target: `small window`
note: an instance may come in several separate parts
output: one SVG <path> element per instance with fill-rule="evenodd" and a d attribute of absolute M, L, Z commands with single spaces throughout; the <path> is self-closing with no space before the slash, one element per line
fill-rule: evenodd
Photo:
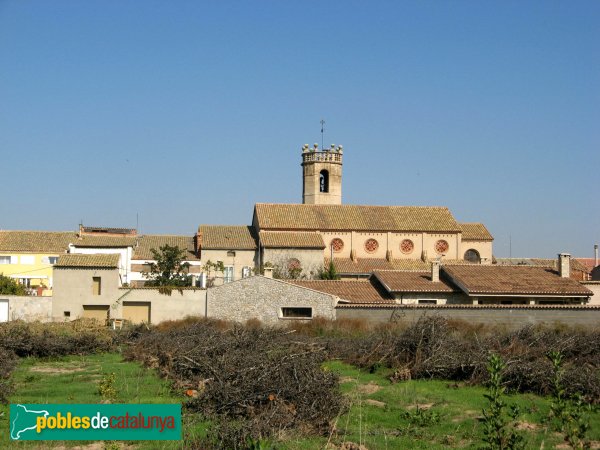
<path fill-rule="evenodd" d="M 246 278 L 250 276 L 251 276 L 251 267 L 249 266 L 244 266 L 242 269 L 242 278 Z"/>
<path fill-rule="evenodd" d="M 101 295 L 101 277 L 93 277 L 93 281 L 92 292 L 93 295 Z"/>
<path fill-rule="evenodd" d="M 322 170 L 320 173 L 320 192 L 324 193 L 328 193 L 329 191 L 329 174 L 327 170 Z"/>
<path fill-rule="evenodd" d="M 31 265 L 35 264 L 35 256 L 33 255 L 22 255 L 20 258 L 20 260 L 21 264 L 26 265 Z"/>
<path fill-rule="evenodd" d="M 53 265 L 57 263 L 58 259 L 58 257 L 56 257 L 50 256 L 52 257 L 48 257 L 48 260 L 49 264 Z"/>
<path fill-rule="evenodd" d="M 475 250 L 474 249 L 470 249 L 465 252 L 464 257 L 465 260 L 474 263 L 480 263 L 481 261 L 479 253 Z"/>
<path fill-rule="evenodd" d="M 64 317 L 69 317 L 71 316 L 71 312 L 69 311 L 64 311 Z"/>
<path fill-rule="evenodd" d="M 10 256 L 6 256 L 2 255 L 1 257 L 0 255 L 0 264 L 10 264 L 11 262 L 11 258 Z"/>
<path fill-rule="evenodd" d="M 419 299 L 418 302 L 418 304 L 433 304 L 433 305 L 437 304 L 437 300 L 431 299 Z"/>
<path fill-rule="evenodd" d="M 308 319 L 312 318 L 312 308 L 308 307 L 281 307 L 281 318 L 299 318 Z"/>
<path fill-rule="evenodd" d="M 234 281 L 234 267 L 232 266 L 225 266 L 224 269 L 224 283 L 228 283 Z"/>
<path fill-rule="evenodd" d="M 236 252 L 234 251 L 228 251 L 227 254 L 228 257 L 234 257 L 236 256 Z"/>

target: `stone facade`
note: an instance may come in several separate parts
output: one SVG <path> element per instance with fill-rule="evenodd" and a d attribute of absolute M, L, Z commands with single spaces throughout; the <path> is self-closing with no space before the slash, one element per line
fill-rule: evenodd
<path fill-rule="evenodd" d="M 297 260 L 301 269 L 300 277 L 312 278 L 316 278 L 323 269 L 324 265 L 323 260 L 323 253 L 321 249 L 278 249 L 271 248 L 267 249 L 263 249 L 263 253 L 262 258 L 263 264 L 271 263 L 275 268 L 283 273 L 284 277 L 289 273 L 291 266 L 294 266 L 294 260 Z"/>
<path fill-rule="evenodd" d="M 260 276 L 255 276 L 209 289 L 207 293 L 207 317 L 244 322 L 250 319 L 257 319 L 269 324 L 284 323 L 292 319 L 284 318 L 282 308 L 311 308 L 311 318 L 322 317 L 329 319 L 335 319 L 335 308 L 338 298 L 332 295 L 293 285 L 284 281 L 272 279 Z"/>

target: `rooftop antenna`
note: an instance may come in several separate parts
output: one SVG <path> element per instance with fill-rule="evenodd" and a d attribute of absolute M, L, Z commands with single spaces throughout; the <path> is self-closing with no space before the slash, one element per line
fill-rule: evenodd
<path fill-rule="evenodd" d="M 321 134 L 322 140 L 321 151 L 325 150 L 324 149 L 324 130 L 325 120 L 323 119 L 322 118 L 320 122 L 321 126 Z"/>

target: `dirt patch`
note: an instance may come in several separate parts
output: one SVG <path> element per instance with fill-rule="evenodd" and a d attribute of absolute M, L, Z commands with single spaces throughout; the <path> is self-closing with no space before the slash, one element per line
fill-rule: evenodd
<path fill-rule="evenodd" d="M 68 368 L 63 367 L 41 366 L 35 366 L 30 368 L 30 372 L 40 373 L 53 375 L 66 374 L 85 371 L 85 369 L 80 367 Z"/>
<path fill-rule="evenodd" d="M 524 421 L 520 422 L 516 425 L 516 429 L 519 430 L 530 431 L 534 431 L 538 429 L 539 427 L 537 424 Z"/>
<path fill-rule="evenodd" d="M 358 385 L 357 389 L 360 393 L 369 395 L 378 392 L 381 388 L 380 386 L 372 382 L 367 383 L 369 384 Z"/>
<path fill-rule="evenodd" d="M 429 403 L 425 404 L 419 404 L 411 405 L 406 408 L 408 410 L 416 409 L 417 408 L 421 410 L 427 410 L 431 409 L 434 405 L 433 403 Z"/>
<path fill-rule="evenodd" d="M 387 405 L 383 402 L 371 399 L 368 399 L 364 401 L 366 402 L 364 403 L 381 408 L 383 408 Z"/>
<path fill-rule="evenodd" d="M 63 446 L 55 447 L 54 446 L 55 450 L 105 450 L 105 442 L 99 441 L 100 442 L 95 442 L 85 445 L 76 446 L 72 447 L 67 447 Z M 129 445 L 122 443 L 115 443 L 119 449 L 124 450 L 130 450 L 138 448 L 134 445 Z"/>
<path fill-rule="evenodd" d="M 339 382 L 340 383 L 345 383 L 356 382 L 356 379 L 352 377 L 346 376 L 342 377 L 340 377 Z"/>

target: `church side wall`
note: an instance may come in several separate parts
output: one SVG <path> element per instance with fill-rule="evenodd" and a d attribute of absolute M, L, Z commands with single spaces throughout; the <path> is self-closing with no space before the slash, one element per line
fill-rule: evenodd
<path fill-rule="evenodd" d="M 492 251 L 492 241 L 465 240 L 463 238 L 459 254 L 459 259 L 464 259 L 464 255 L 467 250 L 472 249 L 476 250 L 480 255 L 481 258 L 486 258 L 489 263 L 491 263 L 493 254 Z"/>

